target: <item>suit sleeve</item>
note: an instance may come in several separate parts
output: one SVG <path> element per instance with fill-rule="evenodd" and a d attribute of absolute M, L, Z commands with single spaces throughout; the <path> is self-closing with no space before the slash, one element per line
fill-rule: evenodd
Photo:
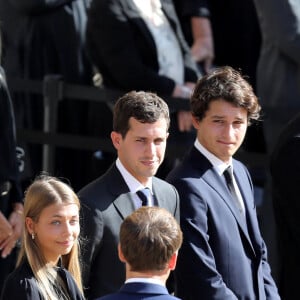
<path fill-rule="evenodd" d="M 33 15 L 40 14 L 53 11 L 54 10 L 64 5 L 66 5 L 74 1 L 75 0 L 9 0 L 14 7 L 20 12 L 27 15 Z"/>
<path fill-rule="evenodd" d="M 37 286 L 33 284 L 32 280 L 29 280 L 25 278 L 20 279 L 14 278 L 16 277 L 12 277 L 7 279 L 3 287 L 1 296 L 0 300 L 16 300 L 14 299 L 23 300 L 37 300 L 41 299 L 41 297 L 38 291 Z"/>
<path fill-rule="evenodd" d="M 179 193 L 180 199 L 180 212 L 181 226 L 184 238 L 183 244 L 179 252 L 177 266 L 175 270 L 177 279 L 181 282 L 181 289 L 188 291 L 189 295 L 200 295 L 204 299 L 208 299 L 214 296 L 213 299 L 231 300 L 238 299 L 230 289 L 225 284 L 220 274 L 217 270 L 213 254 L 209 244 L 208 227 L 207 206 L 204 200 L 196 193 L 194 188 L 190 187 L 188 182 L 181 180 L 173 182 Z M 184 200 L 189 198 L 189 202 Z M 178 296 L 181 297 L 180 290 Z"/>
<path fill-rule="evenodd" d="M 269 264 L 267 260 L 267 249 L 265 244 L 263 240 L 262 241 L 262 264 L 263 272 L 264 286 L 266 297 L 266 299 L 273 300 L 280 300 L 280 299 L 276 285 L 271 275 L 271 269 Z"/>
<path fill-rule="evenodd" d="M 177 3 L 178 3 L 178 10 L 183 17 L 189 17 L 187 18 L 194 17 L 210 17 L 210 12 L 208 2 L 208 0 L 176 0 L 178 1 L 173 1 Z"/>
<path fill-rule="evenodd" d="M 261 261 L 262 267 L 263 281 L 265 293 L 267 299 L 274 300 L 280 300 L 280 297 L 279 297 L 277 288 L 273 278 L 271 274 L 271 270 L 270 266 L 268 262 L 267 248 L 265 243 L 261 235 L 260 236 L 261 242 L 261 246 L 260 250 L 261 254 Z M 248 169 L 244 166 L 243 166 L 248 178 L 252 191 L 253 191 L 253 183 L 250 175 Z M 255 216 L 257 222 L 256 212 L 256 208 L 255 203 L 253 203 L 253 207 Z"/>
<path fill-rule="evenodd" d="M 82 203 L 81 208 L 81 229 L 82 257 L 82 272 L 83 284 L 86 289 L 88 284 L 91 272 L 91 268 L 96 257 L 101 248 L 103 235 L 103 220 L 101 211 L 98 210 L 87 205 L 84 197 L 79 195 L 80 199 Z"/>

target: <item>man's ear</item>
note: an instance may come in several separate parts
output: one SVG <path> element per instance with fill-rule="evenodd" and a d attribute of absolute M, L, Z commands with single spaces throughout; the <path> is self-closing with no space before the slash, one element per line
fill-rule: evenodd
<path fill-rule="evenodd" d="M 174 270 L 176 266 L 178 254 L 176 251 L 172 256 L 169 262 L 169 268 L 170 270 Z"/>
<path fill-rule="evenodd" d="M 126 260 L 121 249 L 120 242 L 118 245 L 118 255 L 121 262 L 126 263 Z"/>
<path fill-rule="evenodd" d="M 199 121 L 193 114 L 192 117 L 192 122 L 195 129 L 197 130 L 199 126 Z"/>
<path fill-rule="evenodd" d="M 117 150 L 119 149 L 122 138 L 122 135 L 119 133 L 115 131 L 112 131 L 111 134 L 111 139 L 114 146 Z"/>

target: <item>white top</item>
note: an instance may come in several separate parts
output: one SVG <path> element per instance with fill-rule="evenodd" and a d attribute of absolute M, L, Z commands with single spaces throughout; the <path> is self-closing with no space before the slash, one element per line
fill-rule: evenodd
<path fill-rule="evenodd" d="M 140 12 L 142 17 L 151 33 L 156 45 L 157 54 L 158 58 L 159 70 L 159 75 L 163 75 L 174 80 L 178 84 L 184 84 L 184 64 L 181 49 L 177 38 L 164 13 L 162 9 L 160 0 L 132 0 Z"/>
<path fill-rule="evenodd" d="M 147 187 L 150 189 L 152 195 L 153 195 L 152 186 L 152 177 L 149 177 L 149 180 L 146 186 L 142 185 L 135 177 L 130 174 L 121 162 L 119 158 L 117 158 L 116 162 L 116 166 L 120 172 L 126 183 L 129 189 L 136 208 L 139 208 L 141 205 L 141 201 L 136 192 Z"/>
<path fill-rule="evenodd" d="M 127 283 L 137 282 L 146 283 L 158 284 L 164 286 L 166 285 L 161 281 L 162 280 L 152 278 L 132 278 L 128 279 L 124 282 Z"/>
<path fill-rule="evenodd" d="M 213 154 L 207 150 L 204 146 L 203 147 L 197 138 L 194 144 L 194 145 L 198 151 L 202 153 L 211 163 L 216 171 L 220 176 L 223 176 L 223 172 L 230 166 L 231 166 L 232 173 L 233 183 L 238 199 L 238 203 L 237 203 L 239 208 L 245 216 L 245 207 L 243 199 L 240 191 L 234 176 L 233 171 L 232 158 L 230 158 L 230 160 L 229 165 L 225 163 Z"/>

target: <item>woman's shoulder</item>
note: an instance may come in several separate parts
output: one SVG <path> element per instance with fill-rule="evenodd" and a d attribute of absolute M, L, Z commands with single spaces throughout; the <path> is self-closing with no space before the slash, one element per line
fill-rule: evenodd
<path fill-rule="evenodd" d="M 26 299 L 26 294 L 34 294 L 37 290 L 36 285 L 36 281 L 30 267 L 27 263 L 23 263 L 16 268 L 13 272 L 9 274 L 4 284 L 2 295 L 2 299 Z M 21 294 L 25 296 L 23 297 L 19 298 Z M 35 297 L 31 299 L 36 299 Z M 16 295 L 16 298 L 13 297 Z"/>
<path fill-rule="evenodd" d="M 23 262 L 11 273 L 10 273 L 7 279 L 15 280 L 16 279 L 26 279 L 24 278 L 30 279 L 34 278 L 33 272 L 32 271 L 28 263 L 27 262 Z"/>

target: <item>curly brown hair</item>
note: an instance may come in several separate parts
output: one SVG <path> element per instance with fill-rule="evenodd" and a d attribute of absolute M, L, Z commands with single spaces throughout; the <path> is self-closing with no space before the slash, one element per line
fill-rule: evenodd
<path fill-rule="evenodd" d="M 217 68 L 205 76 L 198 80 L 192 95 L 191 98 L 191 110 L 194 117 L 201 121 L 205 116 L 205 114 L 209 107 L 210 102 L 216 100 L 221 99 L 231 103 L 237 107 L 241 107 L 247 110 L 248 114 L 248 122 L 251 123 L 251 120 L 258 120 L 260 116 L 260 112 L 261 108 L 258 102 L 258 100 L 251 86 L 243 76 L 236 70 L 228 66 Z"/>

